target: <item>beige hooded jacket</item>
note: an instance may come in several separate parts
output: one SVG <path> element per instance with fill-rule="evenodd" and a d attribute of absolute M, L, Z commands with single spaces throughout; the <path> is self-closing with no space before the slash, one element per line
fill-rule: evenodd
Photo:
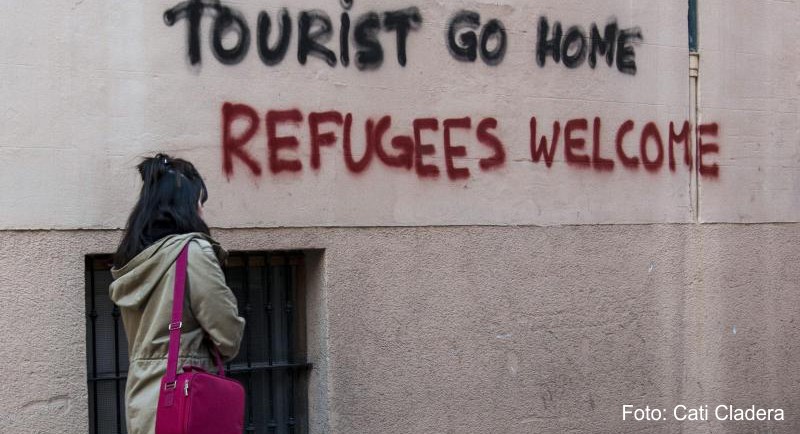
<path fill-rule="evenodd" d="M 213 239 L 201 232 L 164 237 L 145 249 L 121 268 L 112 270 L 114 281 L 110 287 L 111 298 L 120 308 L 127 337 L 130 363 L 125 394 L 128 434 L 153 434 L 155 429 L 155 415 L 161 379 L 165 372 L 168 346 L 176 260 L 184 245 L 189 242 L 187 275 L 183 314 L 179 368 L 187 364 L 214 369 L 206 335 L 218 348 L 223 358 L 230 360 L 237 354 L 245 325 L 244 319 L 238 316 L 236 300 L 226 283 L 220 264 L 226 254 Z"/>

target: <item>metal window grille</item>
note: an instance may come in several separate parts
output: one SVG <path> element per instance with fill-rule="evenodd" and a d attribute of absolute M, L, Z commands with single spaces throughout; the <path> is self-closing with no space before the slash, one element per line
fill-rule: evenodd
<path fill-rule="evenodd" d="M 239 313 L 247 322 L 239 355 L 226 366 L 226 373 L 243 384 L 246 391 L 245 433 L 286 434 L 303 434 L 308 431 L 307 398 L 308 373 L 312 365 L 306 362 L 305 343 L 305 303 L 303 255 L 297 252 L 264 253 L 236 252 L 230 255 L 224 268 L 227 282 L 238 300 Z M 119 310 L 109 299 L 108 289 L 112 279 L 110 273 L 111 255 L 91 255 L 86 257 L 87 360 L 90 434 L 126 434 L 124 394 L 128 363 L 127 343 Z"/>

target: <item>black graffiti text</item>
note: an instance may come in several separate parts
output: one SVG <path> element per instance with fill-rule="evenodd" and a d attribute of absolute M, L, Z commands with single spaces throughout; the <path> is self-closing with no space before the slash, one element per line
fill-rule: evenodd
<path fill-rule="evenodd" d="M 452 56 L 459 61 L 474 62 L 480 53 L 481 59 L 487 64 L 492 66 L 500 64 L 504 58 L 508 42 L 508 37 L 503 23 L 496 19 L 490 19 L 481 27 L 481 17 L 479 13 L 463 9 L 452 17 L 449 24 L 447 34 L 447 45 Z M 480 29 L 479 33 L 475 32 Z"/>
<path fill-rule="evenodd" d="M 338 44 L 331 42 L 336 27 L 330 15 L 322 10 L 303 10 L 297 13 L 295 19 L 297 30 L 297 61 L 304 66 L 312 58 L 320 59 L 332 67 L 340 63 L 345 67 L 350 65 L 352 47 L 355 66 L 361 70 L 380 68 L 384 60 L 384 50 L 378 36 L 380 32 L 391 32 L 395 34 L 397 61 L 402 67 L 407 64 L 407 42 L 410 34 L 421 27 L 423 20 L 418 8 L 412 7 L 382 12 L 366 12 L 353 19 L 349 11 L 353 1 L 343 1 L 341 13 L 338 20 Z M 200 38 L 202 17 L 212 17 L 210 48 L 216 59 L 226 65 L 237 65 L 247 56 L 254 36 L 259 57 L 266 66 L 278 65 L 284 60 L 288 52 L 294 26 L 292 17 L 285 7 L 273 18 L 267 11 L 261 11 L 257 18 L 254 35 L 248 22 L 239 11 L 216 0 L 188 0 L 175 5 L 164 13 L 164 21 L 169 27 L 185 19 L 187 24 L 188 58 L 192 65 L 202 64 Z M 236 35 L 234 44 L 226 46 L 222 40 L 232 32 Z M 338 57 L 334 49 L 338 49 Z"/>
<path fill-rule="evenodd" d="M 570 26 L 565 32 L 561 23 L 557 20 L 551 25 L 547 17 L 542 16 L 539 20 L 537 30 L 537 41 L 535 53 L 537 64 L 541 67 L 545 66 L 549 57 L 556 63 L 562 63 L 568 68 L 574 69 L 583 65 L 588 60 L 590 68 L 595 68 L 599 62 L 604 61 L 610 67 L 615 66 L 621 73 L 635 75 L 637 71 L 634 46 L 643 40 L 642 31 L 637 27 L 620 29 L 615 19 L 609 20 L 602 33 L 596 24 L 592 24 L 588 33 L 580 26 Z"/>

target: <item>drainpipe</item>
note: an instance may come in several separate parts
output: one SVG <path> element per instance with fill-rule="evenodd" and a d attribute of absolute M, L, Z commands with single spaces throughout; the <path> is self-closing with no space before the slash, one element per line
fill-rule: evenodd
<path fill-rule="evenodd" d="M 698 17 L 697 0 L 688 0 L 689 6 L 688 16 L 689 52 L 690 101 L 690 124 L 692 127 L 692 148 L 694 151 L 694 161 L 691 172 L 690 185 L 694 221 L 698 224 L 700 217 L 700 199 L 699 172 L 698 165 L 699 159 L 698 138 L 697 134 L 700 117 L 699 98 L 700 90 L 699 75 L 700 59 L 698 35 Z"/>

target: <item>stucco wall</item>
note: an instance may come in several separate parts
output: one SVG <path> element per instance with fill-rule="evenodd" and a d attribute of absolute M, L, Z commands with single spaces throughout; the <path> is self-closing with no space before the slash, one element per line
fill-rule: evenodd
<path fill-rule="evenodd" d="M 317 368 L 312 382 L 312 419 L 318 432 L 375 432 L 398 433 L 441 432 L 676 432 L 797 432 L 800 428 L 797 385 L 800 380 L 800 349 L 796 308 L 799 304 L 800 225 L 656 225 L 542 228 L 426 228 L 219 230 L 214 233 L 228 249 L 324 249 L 322 271 L 312 269 L 312 306 L 325 306 L 325 313 L 309 312 L 310 354 Z M 83 254 L 112 251 L 120 233 L 101 231 L 25 231 L 0 233 L 0 268 L 19 271 L 4 274 L 0 323 L 5 336 L 0 360 L 6 381 L 0 400 L 0 431 L 10 433 L 86 433 L 87 410 Z M 658 407 L 729 404 L 784 408 L 786 421 L 753 423 L 696 422 L 651 424 L 621 421 L 622 404 Z"/>
<path fill-rule="evenodd" d="M 702 221 L 727 222 L 797 221 L 800 216 L 800 93 L 800 43 L 800 3 L 794 0 L 782 1 L 700 0 L 700 119 L 712 119 L 720 125 L 718 140 L 708 140 L 707 143 L 721 143 L 724 149 L 718 161 L 722 174 L 719 179 L 701 179 L 701 200 L 700 213 Z"/>

